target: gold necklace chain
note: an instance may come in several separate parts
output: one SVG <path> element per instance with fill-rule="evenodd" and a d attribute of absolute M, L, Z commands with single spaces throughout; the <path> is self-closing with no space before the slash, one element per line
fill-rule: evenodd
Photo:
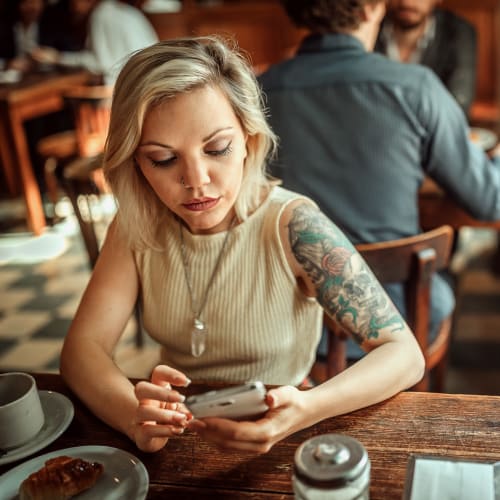
<path fill-rule="evenodd" d="M 209 292 L 214 280 L 216 274 L 220 266 L 223 254 L 228 241 L 231 230 L 236 220 L 234 216 L 228 229 L 207 286 L 201 300 L 199 308 L 196 307 L 197 302 L 194 296 L 193 288 L 190 275 L 183 233 L 183 229 L 181 221 L 179 219 L 179 229 L 181 248 L 181 253 L 186 283 L 190 298 L 192 312 L 194 316 L 193 329 L 191 333 L 191 352 L 193 356 L 198 357 L 205 351 L 208 329 L 201 317 L 202 313 L 207 301 Z"/>

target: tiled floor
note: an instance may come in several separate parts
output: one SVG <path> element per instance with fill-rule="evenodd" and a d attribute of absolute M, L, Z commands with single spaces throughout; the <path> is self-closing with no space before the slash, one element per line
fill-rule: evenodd
<path fill-rule="evenodd" d="M 5 256 L 14 229 L 21 227 L 10 222 L 16 211 L 22 220 L 22 203 L 0 201 L 0 370 L 57 371 L 62 342 L 90 274 L 85 251 L 75 222 L 71 216 L 49 233 L 59 240 L 59 244 L 53 242 L 43 251 L 50 256 L 51 249 L 56 256 L 42 261 L 29 263 L 21 250 L 12 252 L 14 259 L 7 262 Z M 488 231 L 466 230 L 461 233 L 458 253 L 454 261 L 458 279 L 457 291 L 458 303 L 446 388 L 446 392 L 459 393 L 500 394 L 500 277 L 494 275 L 491 270 L 496 243 L 496 234 Z M 157 347 L 149 340 L 143 349 L 137 350 L 134 341 L 135 323 L 132 319 L 115 353 L 115 360 L 128 376 L 146 377 L 157 358 Z M 43 244 L 40 240 L 32 240 L 33 246 L 24 253 L 41 253 Z"/>
<path fill-rule="evenodd" d="M 53 252 L 62 254 L 39 262 L 40 242 L 32 238 L 21 239 L 23 235 L 17 232 L 0 232 L 0 370 L 57 371 L 59 366 L 59 356 L 62 343 L 90 275 L 90 270 L 84 246 L 74 217 L 70 215 L 65 221 L 50 231 L 50 235 L 63 241 L 65 245 L 52 242 Z M 157 359 L 157 347 L 149 338 L 142 350 L 135 347 L 136 322 L 132 318 L 115 352 L 115 362 L 130 376 L 146 376 Z M 5 203 L 0 202 L 0 222 Z M 8 203 L 9 207 L 18 208 L 18 203 Z M 16 252 L 8 251 L 15 246 Z M 50 250 L 46 248 L 45 253 L 50 255 Z M 12 258 L 6 263 L 6 256 Z M 61 246 L 67 248 L 61 252 Z"/>

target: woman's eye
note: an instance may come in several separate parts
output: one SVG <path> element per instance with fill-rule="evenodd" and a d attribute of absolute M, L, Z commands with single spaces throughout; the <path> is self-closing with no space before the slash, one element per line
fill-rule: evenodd
<path fill-rule="evenodd" d="M 153 167 L 165 167 L 171 165 L 176 159 L 175 155 L 172 157 L 162 160 L 158 160 L 151 158 L 149 159 Z"/>
<path fill-rule="evenodd" d="M 213 156 L 225 156 L 231 153 L 232 152 L 232 148 L 231 146 L 232 142 L 229 142 L 225 148 L 221 149 L 210 150 L 206 151 L 207 154 Z"/>

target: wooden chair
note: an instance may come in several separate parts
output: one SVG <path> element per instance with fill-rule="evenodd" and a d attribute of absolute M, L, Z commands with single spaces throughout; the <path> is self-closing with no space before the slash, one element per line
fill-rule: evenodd
<path fill-rule="evenodd" d="M 59 198 L 57 177 L 60 177 L 65 164 L 77 158 L 91 158 L 102 152 L 108 128 L 112 88 L 108 86 L 96 85 L 85 85 L 76 87 L 66 92 L 63 98 L 67 106 L 72 112 L 74 120 L 74 129 L 50 135 L 40 140 L 37 145 L 37 152 L 44 160 L 44 174 L 49 197 L 54 207 Z"/>
<path fill-rule="evenodd" d="M 426 367 L 424 378 L 411 389 L 419 391 L 428 391 L 430 387 L 429 373 L 433 370 L 435 389 L 438 393 L 443 391 L 447 357 L 451 333 L 452 315 L 442 321 L 436 338 L 428 344 L 428 328 L 430 316 L 430 289 L 431 279 L 434 273 L 448 267 L 452 247 L 453 231 L 450 226 L 444 225 L 433 230 L 414 236 L 397 240 L 367 244 L 360 244 L 355 246 L 381 283 L 403 282 L 405 286 L 407 314 L 407 323 L 414 333 L 425 357 Z M 347 336 L 332 319 L 325 315 L 325 325 L 329 333 L 327 361 L 327 377 L 331 377 L 347 366 L 345 340 Z"/>
<path fill-rule="evenodd" d="M 104 194 L 109 194 L 101 169 L 101 160 L 109 124 L 112 92 L 112 86 L 79 86 L 65 93 L 64 100 L 73 112 L 74 122 L 75 153 L 70 160 L 63 163 L 55 176 L 66 194 L 69 198 L 78 221 L 89 259 L 90 268 L 94 266 L 98 256 L 99 248 L 98 240 L 94 223 L 95 219 L 90 202 L 91 197 L 97 198 Z M 82 205 L 87 209 L 82 211 Z"/>
<path fill-rule="evenodd" d="M 103 150 L 109 124 L 111 105 L 113 87 L 104 85 L 100 86 L 83 86 L 77 87 L 65 93 L 64 99 L 69 105 L 73 111 L 75 122 L 75 133 L 77 144 L 79 157 L 93 157 L 101 153 Z"/>
<path fill-rule="evenodd" d="M 96 156 L 88 158 L 78 158 L 68 163 L 59 175 L 58 181 L 71 203 L 75 215 L 77 219 L 84 244 L 88 256 L 90 268 L 93 268 L 98 258 L 100 245 L 96 222 L 100 214 L 96 214 L 94 201 L 100 199 L 104 195 L 111 195 L 104 178 L 101 166 L 102 164 L 102 153 Z"/>

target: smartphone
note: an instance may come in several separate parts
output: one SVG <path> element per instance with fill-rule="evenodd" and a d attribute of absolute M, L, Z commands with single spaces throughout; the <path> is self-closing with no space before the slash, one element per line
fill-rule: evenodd
<path fill-rule="evenodd" d="M 212 417 L 219 417 L 238 420 L 255 416 L 264 413 L 269 408 L 265 402 L 266 389 L 263 383 L 259 381 L 253 381 L 237 386 L 218 390 L 214 390 L 198 395 L 191 396 L 186 399 L 185 404 L 195 418 Z"/>

